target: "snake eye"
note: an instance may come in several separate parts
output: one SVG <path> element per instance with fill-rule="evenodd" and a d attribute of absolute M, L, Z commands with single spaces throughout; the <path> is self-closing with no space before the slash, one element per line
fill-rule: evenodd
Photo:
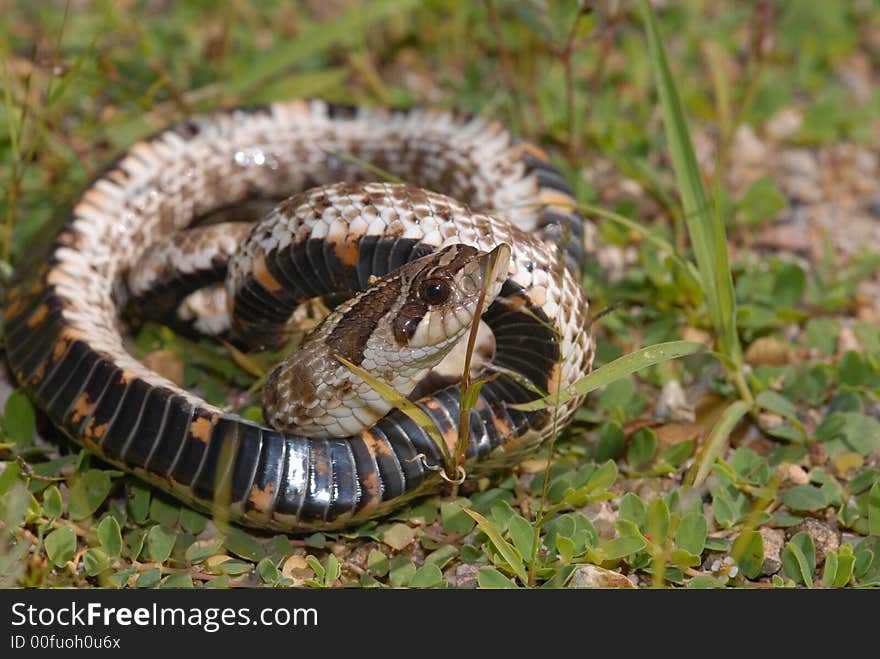
<path fill-rule="evenodd" d="M 448 300 L 450 296 L 451 290 L 449 283 L 445 281 L 437 279 L 432 279 L 423 283 L 420 289 L 420 295 L 425 302 L 434 305 L 441 304 Z"/>

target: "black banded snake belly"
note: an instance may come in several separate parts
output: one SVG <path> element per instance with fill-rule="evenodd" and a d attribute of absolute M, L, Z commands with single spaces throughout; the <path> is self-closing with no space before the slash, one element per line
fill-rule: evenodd
<path fill-rule="evenodd" d="M 119 328 L 120 309 L 179 279 L 192 288 L 225 278 L 230 322 L 238 339 L 256 346 L 276 345 L 293 308 L 306 299 L 342 291 L 364 291 L 339 307 L 335 323 L 313 341 L 369 367 L 388 366 L 389 345 L 418 363 L 410 370 L 424 374 L 422 347 L 464 332 L 474 313 L 467 295 L 480 280 L 484 254 L 503 250 L 507 269 L 491 287 L 494 301 L 481 317 L 494 334 L 496 377 L 484 385 L 469 418 L 469 472 L 508 463 L 539 445 L 553 430 L 550 413 L 517 411 L 507 404 L 532 400 L 538 395 L 522 384 L 523 377 L 545 392 L 566 387 L 589 372 L 594 357 L 587 302 L 579 281 L 583 226 L 564 178 L 541 149 L 518 140 L 498 123 L 441 110 L 382 110 L 298 100 L 192 117 L 135 144 L 84 190 L 44 259 L 18 272 L 4 302 L 7 359 L 18 382 L 55 425 L 73 441 L 196 508 L 210 511 L 223 491 L 230 519 L 248 526 L 288 531 L 338 528 L 385 513 L 411 497 L 437 490 L 442 454 L 427 432 L 402 412 L 375 404 L 349 373 L 350 403 L 326 397 L 323 356 L 277 369 L 275 388 L 264 408 L 276 427 L 262 426 L 219 409 L 147 368 L 126 350 Z M 284 201 L 253 227 L 230 229 L 220 256 L 187 260 L 187 240 L 198 242 L 197 220 L 217 209 L 254 197 Z M 461 388 L 455 383 L 416 400 L 451 444 L 456 439 Z M 408 185 L 382 183 L 358 162 L 366 161 L 403 179 Z M 561 428 L 581 401 L 577 397 L 559 408 L 556 419 Z M 278 397 L 281 391 L 301 396 L 295 411 Z"/>

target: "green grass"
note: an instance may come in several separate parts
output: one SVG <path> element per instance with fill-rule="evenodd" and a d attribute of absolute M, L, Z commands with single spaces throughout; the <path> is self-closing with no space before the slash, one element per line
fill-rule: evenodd
<path fill-rule="evenodd" d="M 673 3 L 654 17 L 645 1 L 626 13 L 583 12 L 576 1 L 459 3 L 451 0 L 398 3 L 379 1 L 312 11 L 297 3 L 182 3 L 155 15 L 102 2 L 88 9 L 18 2 L 0 18 L 3 100 L 0 106 L 0 178 L 8 192 L 0 200 L 0 276 L 34 257 L 86 181 L 126 145 L 177 118 L 217 106 L 312 95 L 353 103 L 454 107 L 499 118 L 551 151 L 574 187 L 584 213 L 596 221 L 600 242 L 633 255 L 613 282 L 592 262 L 583 280 L 594 309 L 619 305 L 598 322 L 598 369 L 576 388 L 591 393 L 572 425 L 512 472 L 496 474 L 341 533 L 289 537 L 242 530 L 198 514 L 72 446 L 36 439 L 34 414 L 26 398 L 15 392 L 4 402 L 0 440 L 0 586 L 272 587 L 397 586 L 563 587 L 584 577 L 662 587 L 859 587 L 880 585 L 880 422 L 880 326 L 852 315 L 859 284 L 875 275 L 880 259 L 869 250 L 841 262 L 832 251 L 810 262 L 748 252 L 748 238 L 788 205 L 772 175 L 739 192 L 728 188 L 736 127 L 745 122 L 759 131 L 780 108 L 798 108 L 804 120 L 787 144 L 813 149 L 840 139 L 869 145 L 880 119 L 880 92 L 858 97 L 836 72 L 854 57 L 873 57 L 868 34 L 880 24 L 880 11 L 870 4 L 778 2 L 772 15 L 755 13 L 750 3 Z M 223 406 L 270 366 L 266 355 L 242 356 L 209 342 L 191 342 L 151 324 L 136 336 L 138 355 L 163 356 L 183 369 L 184 384 Z M 582 174 L 599 160 L 640 185 L 640 192 L 612 202 Z M 695 410 L 693 420 L 658 418 L 659 389 L 672 378 L 682 383 Z M 696 158 L 694 145 L 718 131 L 713 171 Z M 838 547 L 818 547 L 804 520 L 825 525 L 838 538 Z M 860 342 L 861 352 L 842 347 L 836 338 L 845 327 Z M 748 359 L 760 345 L 786 357 L 772 362 Z M 259 401 L 247 394 L 239 411 L 258 419 Z M 780 556 L 765 556 L 773 536 L 782 537 Z"/>

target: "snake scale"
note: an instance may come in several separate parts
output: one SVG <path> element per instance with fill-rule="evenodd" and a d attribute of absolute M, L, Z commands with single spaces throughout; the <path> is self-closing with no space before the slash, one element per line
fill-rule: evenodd
<path fill-rule="evenodd" d="M 196 508 L 211 511 L 221 504 L 229 518 L 247 526 L 292 532 L 343 527 L 385 513 L 411 497 L 438 490 L 443 455 L 426 430 L 401 411 L 362 403 L 370 397 L 362 382 L 348 371 L 348 404 L 324 398 L 326 355 L 341 355 L 364 366 L 388 365 L 388 345 L 418 361 L 423 346 L 444 341 L 443 353 L 466 331 L 475 313 L 470 294 L 484 279 L 486 255 L 494 250 L 507 267 L 490 286 L 483 320 L 495 336 L 494 359 L 484 369 L 496 376 L 483 386 L 469 417 L 468 472 L 474 474 L 517 459 L 565 424 L 580 401 L 574 398 L 556 411 L 523 412 L 508 406 L 538 396 L 526 383 L 551 393 L 589 373 L 594 353 L 587 304 L 578 276 L 584 256 L 582 220 L 574 210 L 572 191 L 543 150 L 515 138 L 497 122 L 445 110 L 360 108 L 311 100 L 297 100 L 194 116 L 131 146 L 84 190 L 44 258 L 18 272 L 3 304 L 7 358 L 15 378 L 52 423 L 73 441 Z M 173 291 L 174 300 L 227 274 L 226 295 L 233 337 L 253 348 L 279 345 L 294 307 L 313 296 L 361 291 L 337 308 L 330 327 L 314 332 L 311 345 L 330 350 L 319 359 L 278 368 L 274 390 L 264 394 L 264 408 L 277 427 L 263 426 L 218 408 L 146 367 L 126 350 L 120 319 L 127 305 Z M 461 386 L 454 382 L 415 399 L 451 446 L 457 439 Z M 254 197 L 279 202 L 259 223 L 222 232 L 217 225 L 193 228 L 207 214 Z M 378 182 L 364 161 L 406 180 L 407 186 Z M 213 252 L 196 249 L 211 234 L 218 244 Z"/>

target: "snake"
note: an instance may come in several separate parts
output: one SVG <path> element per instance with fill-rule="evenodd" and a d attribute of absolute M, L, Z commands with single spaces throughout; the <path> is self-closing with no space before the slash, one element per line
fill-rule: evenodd
<path fill-rule="evenodd" d="M 388 109 L 299 99 L 193 115 L 131 145 L 83 190 L 47 250 L 19 268 L 4 295 L 5 356 L 17 382 L 60 433 L 106 461 L 199 510 L 221 514 L 244 526 L 290 533 L 340 529 L 384 515 L 416 496 L 441 492 L 445 454 L 436 437 L 455 447 L 460 429 L 467 425 L 466 470 L 473 476 L 511 465 L 565 427 L 582 399 L 574 394 L 554 408 L 525 411 L 515 405 L 568 389 L 590 371 L 595 353 L 587 299 L 579 278 L 585 262 L 584 226 L 568 182 L 545 150 L 512 134 L 503 124 L 483 116 L 435 108 Z M 263 424 L 233 413 L 172 382 L 137 359 L 126 341 L 125 309 L 171 307 L 214 285 L 232 341 L 255 350 L 276 348 L 289 339 L 292 314 L 308 300 L 336 295 L 344 299 L 301 345 L 271 371 L 263 387 Z M 487 325 L 494 340 L 493 354 L 476 369 L 482 385 L 462 415 L 462 381 L 448 379 L 432 390 L 419 392 L 416 383 L 466 340 L 474 323 Z M 390 403 L 356 368 L 370 373 L 407 397 L 431 424 Z M 210 217 L 237 208 L 247 222 L 210 222 Z M 272 209 L 253 218 L 247 205 L 254 200 Z"/>

